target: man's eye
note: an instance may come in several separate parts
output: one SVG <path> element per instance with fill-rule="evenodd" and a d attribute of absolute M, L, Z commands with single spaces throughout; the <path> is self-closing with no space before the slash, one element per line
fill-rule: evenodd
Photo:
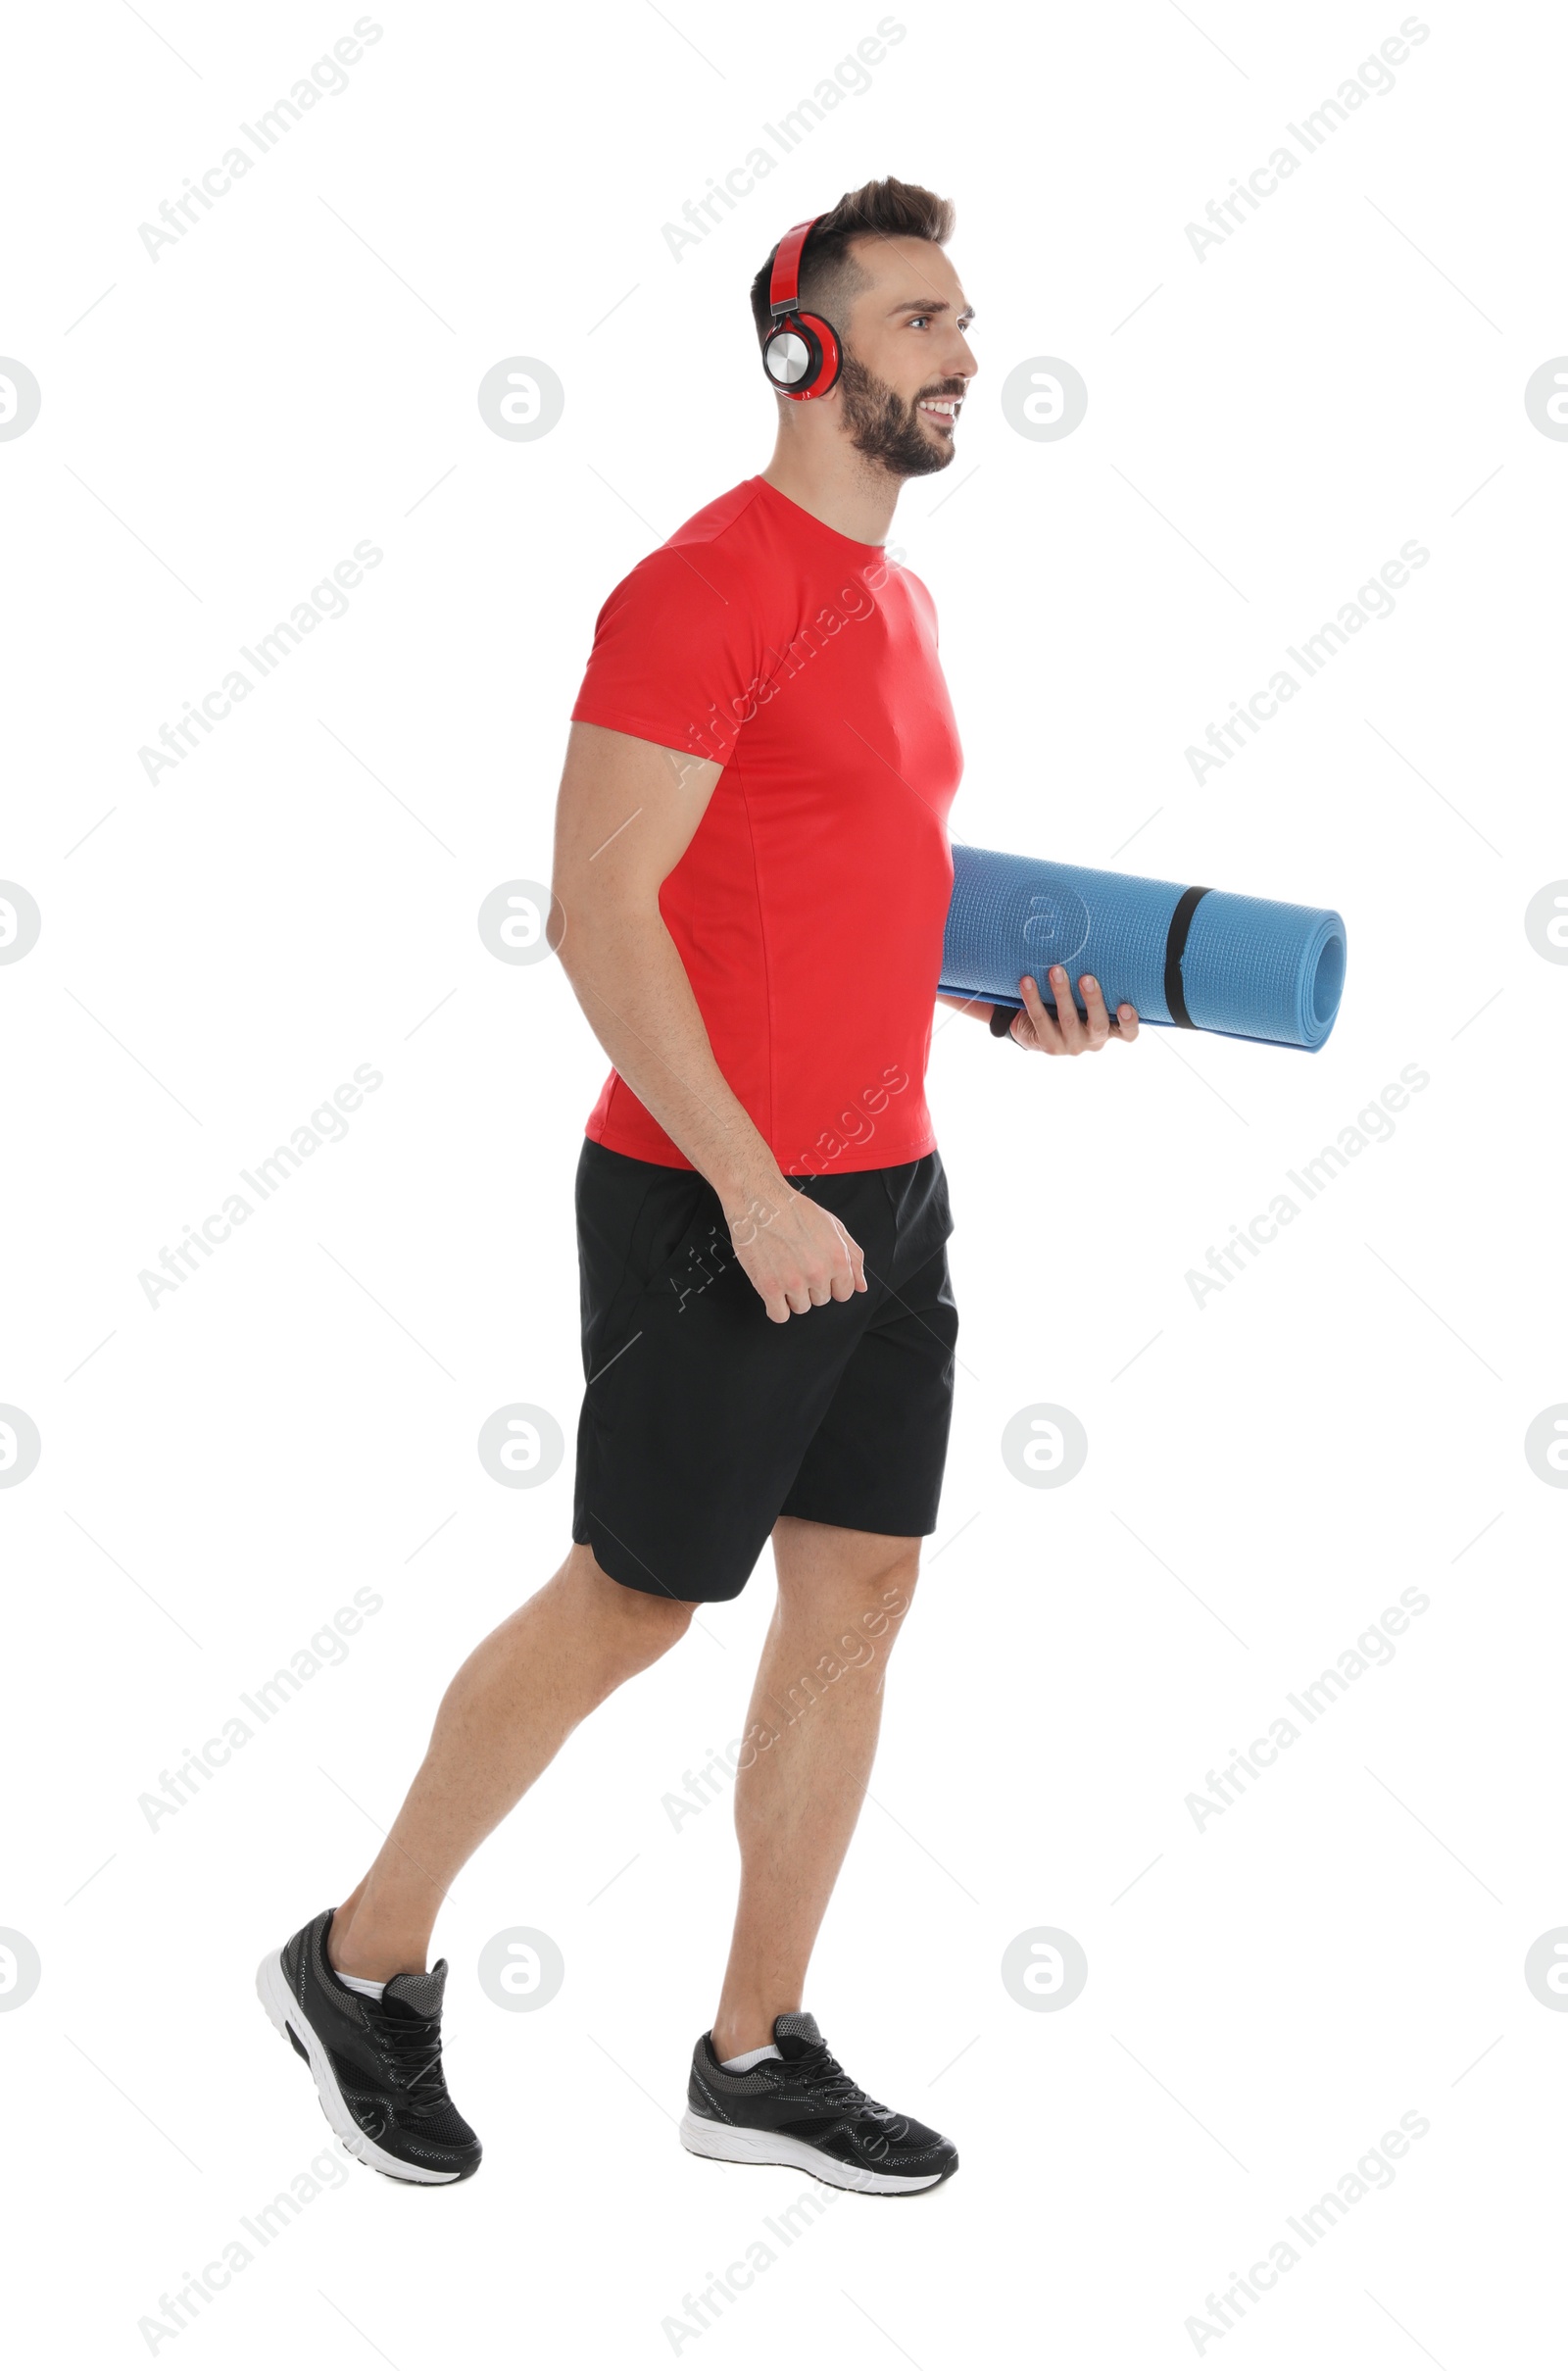
<path fill-rule="evenodd" d="M 922 325 L 926 324 L 929 321 L 930 317 L 912 317 L 907 325 L 911 326 Z"/>

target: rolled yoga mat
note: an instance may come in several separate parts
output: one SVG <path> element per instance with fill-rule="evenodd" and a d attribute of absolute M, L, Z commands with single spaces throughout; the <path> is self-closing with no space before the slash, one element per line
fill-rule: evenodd
<path fill-rule="evenodd" d="M 945 936 L 940 991 L 1019 1009 L 1018 978 L 1034 975 L 1046 1005 L 1055 1007 L 1048 970 L 1058 962 L 1067 967 L 1075 996 L 1080 975 L 1096 977 L 1110 1013 L 1124 1000 L 1146 1020 L 1315 1050 L 1327 1040 L 1337 1015 L 1345 974 L 1347 945 L 1344 921 L 1337 912 L 956 845 L 952 849 L 955 878 Z"/>

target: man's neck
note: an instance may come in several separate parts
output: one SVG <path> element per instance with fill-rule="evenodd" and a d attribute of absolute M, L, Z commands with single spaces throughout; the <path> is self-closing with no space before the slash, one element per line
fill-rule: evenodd
<path fill-rule="evenodd" d="M 781 434 L 762 479 L 795 504 L 843 536 L 876 547 L 886 543 L 902 482 L 883 469 L 866 463 L 845 440 L 834 438 L 832 445 L 808 454 L 795 449 Z"/>

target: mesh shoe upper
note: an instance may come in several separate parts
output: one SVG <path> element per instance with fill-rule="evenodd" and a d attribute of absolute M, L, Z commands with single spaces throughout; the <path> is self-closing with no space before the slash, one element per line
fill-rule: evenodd
<path fill-rule="evenodd" d="M 325 1942 L 333 1913 L 328 1909 L 300 1930 L 283 1949 L 282 1961 L 290 1992 L 329 2059 L 343 2099 L 361 2130 L 383 2149 L 436 2170 L 470 2172 L 480 2159 L 479 2141 L 447 2093 L 441 2059 L 440 2020 L 448 1966 L 443 1958 L 432 1970 L 390 1978 L 378 2001 L 339 1983 L 326 1956 Z"/>
<path fill-rule="evenodd" d="M 688 2102 L 694 2114 L 744 2128 L 786 2133 L 853 2165 L 899 2175 L 945 2172 L 957 2161 L 954 2144 L 932 2128 L 870 2098 L 832 2056 L 810 2012 L 796 2011 L 775 2018 L 773 2039 L 781 2054 L 739 2074 L 726 2072 L 712 2052 L 710 2036 L 704 2036 L 695 2050 Z"/>

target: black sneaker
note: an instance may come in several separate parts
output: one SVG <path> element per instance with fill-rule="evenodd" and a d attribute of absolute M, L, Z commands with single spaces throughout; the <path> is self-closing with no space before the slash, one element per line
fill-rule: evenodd
<path fill-rule="evenodd" d="M 441 2065 L 440 2019 L 447 1970 L 445 1958 L 428 1972 L 400 1974 L 390 1979 L 379 2001 L 342 1984 L 326 1958 L 325 1942 L 334 1912 L 328 1908 L 263 1959 L 256 1988 L 270 2018 L 311 2069 L 324 2114 L 349 2152 L 391 2178 L 426 2185 L 454 2183 L 474 2173 L 481 2158 L 480 2143 L 448 2096 Z"/>
<path fill-rule="evenodd" d="M 773 2039 L 782 2056 L 763 2060 L 745 2073 L 726 2073 L 713 2054 L 709 2034 L 696 2044 L 681 2141 L 693 2153 L 736 2163 L 785 2165 L 803 2170 L 829 2185 L 872 2195 L 897 2195 L 928 2189 L 954 2173 L 958 2161 L 955 2144 L 929 2127 L 888 2109 L 856 2086 L 824 2045 L 813 2016 L 803 2011 L 782 2014 L 774 2020 Z"/>

